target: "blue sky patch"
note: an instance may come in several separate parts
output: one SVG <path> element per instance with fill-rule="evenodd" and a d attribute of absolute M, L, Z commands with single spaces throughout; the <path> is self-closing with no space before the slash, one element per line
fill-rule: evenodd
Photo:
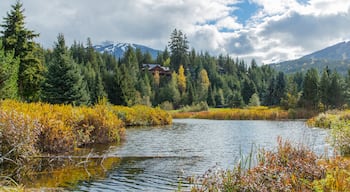
<path fill-rule="evenodd" d="M 233 11 L 232 15 L 236 16 L 237 17 L 237 21 L 242 24 L 245 25 L 250 18 L 258 11 L 260 7 L 256 4 L 246 0 L 232 6 L 237 7 L 237 9 Z M 302 0 L 304 1 L 306 0 Z"/>
<path fill-rule="evenodd" d="M 302 5 L 308 5 L 310 0 L 297 0 L 298 3 Z"/>

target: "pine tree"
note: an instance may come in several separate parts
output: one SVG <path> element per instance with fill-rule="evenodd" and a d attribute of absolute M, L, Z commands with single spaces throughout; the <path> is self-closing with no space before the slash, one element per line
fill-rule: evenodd
<path fill-rule="evenodd" d="M 319 76 L 317 70 L 314 68 L 310 69 L 309 69 L 306 74 L 303 83 L 303 91 L 301 101 L 303 106 L 307 108 L 318 109 L 319 95 Z"/>
<path fill-rule="evenodd" d="M 0 99 L 8 99 L 6 98 L 12 99 L 16 99 L 17 97 L 18 89 L 17 82 L 18 76 L 19 60 L 13 57 L 15 56 L 11 52 L 5 53 L 0 40 Z"/>
<path fill-rule="evenodd" d="M 247 78 L 246 77 L 244 81 L 243 79 L 242 91 L 241 89 L 241 94 L 243 98 L 244 103 L 247 104 L 249 103 L 249 100 L 253 94 L 257 92 L 256 87 L 253 81 Z"/>
<path fill-rule="evenodd" d="M 279 72 L 277 76 L 276 82 L 276 86 L 274 91 L 275 91 L 274 95 L 276 99 L 276 103 L 274 104 L 279 105 L 280 105 L 281 101 L 281 99 L 285 96 L 286 90 L 286 83 L 287 85 L 285 78 L 285 76 L 283 72 Z"/>
<path fill-rule="evenodd" d="M 98 61 L 98 57 L 97 53 L 94 49 L 90 38 L 88 38 L 87 41 L 86 53 L 84 54 L 85 66 L 86 70 L 85 75 L 84 75 L 86 79 L 89 92 L 90 98 L 91 103 L 93 104 L 97 103 L 100 98 L 106 97 L 106 93 L 104 89 L 103 81 L 102 81 L 100 65 Z"/>
<path fill-rule="evenodd" d="M 329 93 L 330 93 L 329 98 L 330 96 L 330 103 L 331 107 L 335 108 L 339 108 L 340 107 L 345 103 L 344 92 L 344 90 L 343 92 L 345 86 L 343 82 L 343 80 L 336 71 L 334 72 L 333 72 L 330 78 L 331 79 Z"/>
<path fill-rule="evenodd" d="M 185 34 L 183 34 L 181 30 L 174 29 L 174 30 L 171 35 L 170 39 L 169 46 L 171 53 L 171 68 L 176 71 L 179 69 L 181 63 L 182 64 L 183 64 L 185 68 L 187 68 L 188 60 L 187 55 L 189 47 L 187 38 Z"/>
<path fill-rule="evenodd" d="M 65 45 L 64 35 L 59 34 L 57 43 L 55 45 L 51 62 L 49 63 L 48 72 L 46 76 L 46 80 L 43 87 L 43 91 L 44 101 L 55 104 L 68 104 L 79 105 L 88 103 L 88 97 L 86 89 L 86 84 L 83 80 L 80 70 L 69 54 L 67 48 Z"/>
<path fill-rule="evenodd" d="M 135 87 L 136 82 L 135 81 L 133 74 L 133 68 L 128 68 L 130 67 L 125 65 L 127 64 L 122 64 L 120 68 L 119 83 L 118 82 L 120 89 L 121 93 L 121 97 L 122 105 L 131 106 L 135 104 L 136 104 L 136 99 L 137 99 L 136 95 L 137 91 Z"/>
<path fill-rule="evenodd" d="M 330 103 L 330 90 L 331 82 L 330 77 L 331 73 L 329 69 L 328 70 L 328 66 L 327 68 L 325 68 L 323 72 L 321 77 L 320 84 L 319 92 L 320 100 L 324 106 L 326 111 L 327 110 L 328 110 Z"/>
<path fill-rule="evenodd" d="M 0 32 L 3 34 L 2 40 L 5 51 L 14 51 L 14 57 L 18 57 L 20 61 L 19 67 L 18 82 L 18 86 L 19 96 L 23 99 L 30 101 L 38 99 L 42 81 L 44 80 L 43 76 L 44 68 L 39 58 L 37 58 L 35 52 L 38 47 L 38 45 L 32 40 L 40 35 L 33 31 L 26 29 L 24 18 L 25 20 L 23 5 L 18 0 L 15 5 L 12 5 L 12 9 L 7 15 L 4 19 L 4 24 L 0 25 L 4 30 Z"/>

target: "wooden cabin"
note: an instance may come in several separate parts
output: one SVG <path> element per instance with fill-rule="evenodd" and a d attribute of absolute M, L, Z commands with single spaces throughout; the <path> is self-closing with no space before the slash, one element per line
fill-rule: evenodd
<path fill-rule="evenodd" d="M 171 71 L 169 67 L 165 67 L 159 64 L 142 64 L 142 69 L 143 71 L 147 70 L 153 74 L 154 75 L 158 70 L 159 75 L 162 76 L 166 76 L 170 77 L 171 75 Z"/>

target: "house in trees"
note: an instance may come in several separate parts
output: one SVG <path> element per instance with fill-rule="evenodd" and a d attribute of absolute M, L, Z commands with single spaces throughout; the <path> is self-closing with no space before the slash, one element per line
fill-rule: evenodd
<path fill-rule="evenodd" d="M 158 72 L 160 76 L 165 76 L 170 77 L 171 75 L 171 71 L 169 67 L 165 67 L 159 64 L 142 64 L 142 70 L 145 71 L 147 70 L 148 71 L 154 75 L 157 71 Z"/>

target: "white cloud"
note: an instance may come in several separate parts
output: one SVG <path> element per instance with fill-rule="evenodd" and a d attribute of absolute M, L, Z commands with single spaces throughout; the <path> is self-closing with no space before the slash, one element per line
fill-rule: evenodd
<path fill-rule="evenodd" d="M 38 41 L 46 47 L 52 47 L 58 33 L 63 32 L 69 45 L 74 40 L 84 42 L 89 36 L 95 44 L 107 40 L 113 41 L 130 42 L 144 44 L 155 48 L 162 49 L 167 45 L 170 34 L 174 28 L 181 29 L 188 36 L 191 46 L 200 51 L 208 51 L 214 54 L 224 53 L 243 58 L 254 58 L 265 63 L 272 61 L 292 59 L 341 41 L 350 39 L 348 31 L 350 27 L 350 1 L 340 0 L 310 0 L 305 3 L 298 3 L 300 0 L 245 0 L 260 6 L 259 10 L 245 24 L 238 22 L 239 15 L 233 15 L 238 8 L 235 4 L 243 0 L 135 0 L 131 1 L 113 0 L 96 1 L 92 0 L 77 0 L 71 1 L 53 0 L 49 1 L 41 0 L 24 1 L 26 19 L 28 28 L 32 29 L 41 34 Z M 10 5 L 13 1 L 0 1 L 0 17 L 4 17 L 10 9 Z"/>
<path fill-rule="evenodd" d="M 229 16 L 224 18 L 223 18 L 219 20 L 216 24 L 217 27 L 221 30 L 221 29 L 234 30 L 241 29 L 243 27 L 241 23 L 240 25 L 236 20 L 237 19 L 231 16 Z"/>

